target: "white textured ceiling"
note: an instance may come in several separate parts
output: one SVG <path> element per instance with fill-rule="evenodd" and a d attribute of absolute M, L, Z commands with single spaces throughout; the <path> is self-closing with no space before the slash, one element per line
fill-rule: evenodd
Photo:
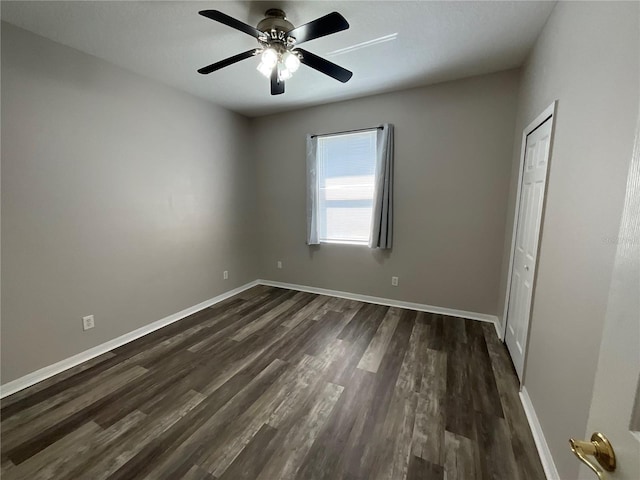
<path fill-rule="evenodd" d="M 555 2 L 502 1 L 488 2 L 372 1 L 274 1 L 245 2 L 139 1 L 1 1 L 1 12 L 3 20 L 45 37 L 93 55 L 135 72 L 191 93 L 248 116 L 254 116 L 507 69 L 521 65 L 554 6 Z M 304 48 L 323 57 L 337 50 L 396 33 L 397 39 L 326 57 L 355 73 L 346 85 L 304 66 L 287 82 L 285 95 L 271 96 L 268 81 L 255 70 L 259 59 L 251 58 L 206 76 L 196 73 L 198 68 L 257 46 L 256 40 L 245 34 L 198 15 L 200 9 L 216 9 L 252 25 L 257 25 L 266 8 L 283 8 L 293 25 L 300 25 L 333 11 L 339 11 L 352 26 L 349 30 L 305 43 Z"/>

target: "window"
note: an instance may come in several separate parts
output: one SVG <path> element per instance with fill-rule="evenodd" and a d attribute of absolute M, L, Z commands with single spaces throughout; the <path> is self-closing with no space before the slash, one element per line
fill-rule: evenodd
<path fill-rule="evenodd" d="M 317 214 L 318 238 L 320 242 L 333 243 L 367 244 L 370 237 L 375 177 L 377 129 L 352 133 L 323 136 L 317 137 L 317 171 L 318 191 Z"/>

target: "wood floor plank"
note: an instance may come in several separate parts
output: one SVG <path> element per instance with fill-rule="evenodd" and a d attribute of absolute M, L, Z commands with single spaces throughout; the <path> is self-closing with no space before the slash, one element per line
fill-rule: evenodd
<path fill-rule="evenodd" d="M 514 480 L 519 480 L 520 476 L 513 452 L 509 431 L 506 422 L 503 418 L 489 414 L 478 412 L 476 421 L 477 429 L 477 446 L 482 448 L 482 453 L 480 456 L 480 464 L 483 478 L 510 478 Z"/>
<path fill-rule="evenodd" d="M 478 322 L 473 322 L 469 321 L 466 326 L 468 340 L 470 351 L 470 357 L 473 364 L 474 375 L 470 375 L 472 389 L 474 393 L 473 397 L 474 407 L 476 411 L 502 418 L 504 417 L 501 402 L 484 335 L 482 325 Z"/>
<path fill-rule="evenodd" d="M 434 350 L 429 348 L 430 340 L 432 333 L 432 314 L 425 312 L 418 312 L 416 316 L 416 333 L 420 336 L 417 340 L 417 351 L 415 354 L 415 373 L 416 377 L 414 381 L 414 391 L 420 392 L 422 386 L 423 372 L 427 363 L 426 359 L 428 352 Z"/>
<path fill-rule="evenodd" d="M 2 445 L 5 449 L 10 445 L 16 445 L 3 452 L 16 465 L 27 459 L 69 433 L 86 422 L 83 410 L 93 404 L 101 406 L 107 396 L 141 376 L 146 374 L 147 370 L 137 365 L 107 379 L 101 384 L 92 390 L 57 408 L 51 414 L 40 417 L 27 425 L 24 429 L 16 430 L 4 436 Z"/>
<path fill-rule="evenodd" d="M 491 324 L 260 285 L 4 399 L 0 406 L 2 438 L 0 469 L 3 480 L 140 480 L 296 479 L 301 480 L 417 480 L 544 480 L 544 474 L 519 396 L 517 379 L 506 350 Z"/>
<path fill-rule="evenodd" d="M 55 396 L 60 392 L 79 384 L 86 378 L 91 378 L 96 376 L 95 367 L 103 365 L 106 360 L 112 359 L 116 355 L 112 352 L 107 352 L 62 372 L 11 395 L 0 400 L 0 418 L 4 419 L 8 418 L 25 409 L 38 404 Z"/>
<path fill-rule="evenodd" d="M 305 356 L 300 363 L 302 367 L 296 378 L 288 383 L 285 388 L 290 389 L 290 394 L 285 396 L 268 418 L 265 423 L 276 429 L 302 405 L 313 391 L 314 386 L 323 381 L 323 372 L 330 362 L 322 362 L 310 356 Z"/>
<path fill-rule="evenodd" d="M 240 342 L 250 335 L 257 332 L 266 327 L 275 319 L 286 313 L 287 311 L 292 309 L 297 310 L 302 307 L 312 299 L 311 295 L 299 292 L 289 299 L 270 309 L 240 330 L 231 338 L 234 340 Z"/>
<path fill-rule="evenodd" d="M 158 471 L 158 466 L 167 454 L 178 448 L 200 428 L 221 408 L 241 391 L 248 386 L 253 378 L 245 375 L 237 375 L 193 409 L 171 428 L 161 434 L 156 438 L 152 439 L 132 458 L 112 475 L 112 480 L 118 479 L 125 480 L 132 478 L 143 478 L 154 470 L 158 472 L 157 477 L 162 476 L 162 467 Z M 151 409 L 148 415 L 152 415 L 154 410 L 160 415 L 165 407 L 160 404 L 156 404 Z M 175 404 L 170 395 L 164 398 L 170 406 Z"/>
<path fill-rule="evenodd" d="M 351 377 L 353 372 L 369 345 L 388 309 L 387 307 L 373 306 L 369 307 L 369 304 L 366 304 L 356 311 L 351 320 L 342 330 L 337 338 L 351 345 L 351 347 L 340 363 L 335 365 L 331 377 L 330 381 L 345 386 Z"/>
<path fill-rule="evenodd" d="M 389 440 L 386 444 L 380 442 L 372 471 L 374 477 L 383 480 L 391 480 L 395 478 L 404 478 L 407 474 L 413 439 L 413 433 L 417 408 L 418 395 L 414 389 L 415 382 L 416 358 L 422 326 L 414 321 L 405 354 L 399 370 L 392 398 L 382 430 L 381 437 Z M 394 309 L 390 309 L 388 315 Z"/>
<path fill-rule="evenodd" d="M 135 355 L 143 354 L 151 349 L 167 340 L 171 340 L 174 336 L 204 321 L 218 318 L 218 312 L 226 310 L 224 306 L 218 304 L 212 307 L 206 308 L 187 317 L 179 321 L 152 332 L 134 341 L 121 346 L 113 350 L 116 355 L 116 360 L 123 361 Z M 231 298 L 226 300 L 224 305 L 232 305 L 239 302 L 235 299 Z"/>
<path fill-rule="evenodd" d="M 403 310 L 396 308 L 390 308 L 383 319 L 370 343 L 357 366 L 360 369 L 376 373 L 400 318 Z"/>
<path fill-rule="evenodd" d="M 246 446 L 225 471 L 219 480 L 251 480 L 256 478 L 274 452 L 277 447 L 276 443 L 272 441 L 277 434 L 277 430 L 264 423 Z"/>
<path fill-rule="evenodd" d="M 443 329 L 443 340 L 445 344 L 450 347 L 454 345 L 466 344 L 468 341 L 466 327 L 466 319 L 444 315 L 443 318 L 443 324 L 446 324 L 446 328 Z"/>
<path fill-rule="evenodd" d="M 362 336 L 362 334 L 370 330 L 371 326 L 375 325 L 373 332 L 375 333 L 380 323 L 390 308 L 373 304 L 364 304 L 353 317 L 351 322 L 346 325 L 340 333 L 338 338 L 352 343 Z"/>
<path fill-rule="evenodd" d="M 356 470 L 360 472 L 360 476 L 369 477 L 375 462 L 375 458 L 381 444 L 385 443 L 383 432 L 384 421 L 393 397 L 398 376 L 408 345 L 416 313 L 411 311 L 404 311 L 399 321 L 379 368 L 377 373 L 376 384 L 371 404 L 363 421 L 362 427 L 359 432 L 360 446 L 354 453 L 354 462 L 357 457 L 357 463 L 350 465 L 350 470 Z"/>
<path fill-rule="evenodd" d="M 210 451 L 211 444 L 215 445 L 215 439 L 222 432 L 237 418 L 259 398 L 260 393 L 280 377 L 287 366 L 285 362 L 275 360 L 231 399 L 215 412 L 203 423 L 172 452 L 165 456 L 145 478 L 153 479 L 162 478 L 175 478 L 186 466 L 187 470 L 201 459 L 206 457 Z"/>
<path fill-rule="evenodd" d="M 345 311 L 339 313 L 334 311 L 330 311 L 321 319 L 316 322 L 322 326 L 306 345 L 303 348 L 305 354 L 316 356 L 321 355 L 328 347 L 337 342 L 344 347 L 348 342 L 342 342 L 338 337 L 339 334 L 348 323 L 352 320 L 353 316 L 357 313 L 357 309 L 345 309 Z"/>
<path fill-rule="evenodd" d="M 260 429 L 265 424 L 275 429 L 279 427 L 282 422 L 301 408 L 313 391 L 313 386 L 320 381 L 323 367 L 313 357 L 305 357 L 296 367 L 284 374 L 277 380 L 235 421 L 210 444 L 207 457 L 198 460 L 198 464 L 216 476 L 221 476 Z"/>
<path fill-rule="evenodd" d="M 194 465 L 189 469 L 185 475 L 181 477 L 181 480 L 216 480 L 216 477 L 215 477 L 198 466 Z"/>
<path fill-rule="evenodd" d="M 429 319 L 430 331 L 429 339 L 427 347 L 433 350 L 442 350 L 444 342 L 444 324 L 443 320 L 444 316 L 439 314 L 431 314 Z"/>
<path fill-rule="evenodd" d="M 317 321 L 321 319 L 330 311 L 341 311 L 343 303 L 344 305 L 343 299 L 334 297 L 329 297 L 326 302 L 322 303 L 311 315 L 309 318 L 314 321 Z"/>
<path fill-rule="evenodd" d="M 409 467 L 406 480 L 444 480 L 444 468 L 439 465 L 431 463 L 419 457 L 412 456 L 409 463 Z"/>
<path fill-rule="evenodd" d="M 284 336 L 281 337 L 278 342 L 273 343 L 270 352 L 267 352 L 266 357 L 271 357 L 278 358 L 284 361 L 296 362 L 310 349 L 323 347 L 337 337 L 338 331 L 343 324 L 339 315 L 334 312 L 328 312 L 322 321 L 313 321 L 308 319 L 301 323 Z"/>
<path fill-rule="evenodd" d="M 445 428 L 450 432 L 465 436 L 470 439 L 475 438 L 475 425 L 470 373 L 471 355 L 467 345 L 452 339 L 446 343 L 447 358 L 446 393 L 444 405 L 445 423 Z"/>
<path fill-rule="evenodd" d="M 519 382 L 512 364 L 505 347 L 496 337 L 490 325 L 483 325 L 483 331 L 488 351 L 491 359 L 491 363 L 504 415 L 509 431 L 513 451 L 521 480 L 532 480 L 546 477 L 539 458 L 536 453 L 536 446 L 531 432 L 528 426 L 528 421 L 519 398 Z"/>
<path fill-rule="evenodd" d="M 424 338 L 427 327 L 425 324 L 418 321 L 419 316 L 418 314 L 409 340 L 409 344 L 402 363 L 396 384 L 396 389 L 403 394 L 408 395 L 415 392 L 419 392 L 422 378 L 422 371 L 426 364 L 424 354 L 429 350 L 421 342 Z"/>
<path fill-rule="evenodd" d="M 447 431 L 445 433 L 445 460 L 444 469 L 447 480 L 477 480 L 481 478 L 480 467 L 476 463 L 476 456 L 474 450 L 476 447 L 474 441 L 464 436 Z"/>
<path fill-rule="evenodd" d="M 57 408 L 67 405 L 72 402 L 78 402 L 80 397 L 88 391 L 108 380 L 109 377 L 116 375 L 130 367 L 122 363 L 118 363 L 101 372 L 97 372 L 94 376 L 74 385 L 69 385 L 69 387 L 55 394 L 53 389 L 47 389 L 52 395 L 51 397 L 44 399 L 30 406 L 22 405 L 22 408 L 13 412 L 6 412 L 6 416 L 3 416 L 2 427 L 2 432 L 5 436 L 10 434 L 14 430 L 21 427 L 23 430 L 30 427 L 22 427 L 23 426 L 29 424 L 33 425 L 35 420 L 40 417 L 49 416 L 53 415 Z"/>
<path fill-rule="evenodd" d="M 207 373 L 206 369 L 199 365 L 193 366 L 191 371 L 181 370 L 168 375 L 166 379 L 159 380 L 154 387 L 148 389 L 149 395 L 140 396 L 137 400 L 135 409 L 150 416 L 158 415 L 177 402 L 187 391 L 192 390 L 202 394 L 199 387 L 206 381 Z M 99 415 L 95 420 L 100 421 Z"/>
<path fill-rule="evenodd" d="M 56 467 L 56 460 L 67 455 L 69 451 L 75 449 L 75 444 L 82 444 L 86 442 L 88 438 L 99 434 L 103 430 L 100 426 L 93 422 L 87 422 L 61 439 L 34 455 L 24 462 L 17 466 L 11 475 L 14 478 L 22 480 L 29 480 L 53 478 L 52 473 Z"/>
<path fill-rule="evenodd" d="M 253 298 L 257 296 L 263 295 L 269 291 L 270 287 L 263 285 L 258 285 L 246 290 L 235 296 L 235 298 L 238 298 L 242 300 L 248 300 Z"/>
<path fill-rule="evenodd" d="M 415 420 L 418 395 L 414 392 L 409 393 L 396 391 L 389 408 L 381 434 L 381 438 L 387 439 L 386 442 L 380 442 L 372 471 L 372 477 L 381 480 L 391 480 L 407 477 L 412 445 L 413 429 Z"/>
<path fill-rule="evenodd" d="M 289 328 L 292 328 L 296 326 L 305 319 L 310 317 L 316 314 L 319 309 L 322 308 L 325 303 L 329 301 L 331 297 L 325 296 L 316 296 L 312 301 L 302 308 L 289 318 L 285 319 L 282 323 L 282 326 Z"/>
<path fill-rule="evenodd" d="M 358 416 L 362 414 L 368 402 L 373 396 L 375 381 L 375 374 L 361 370 L 354 370 L 353 375 L 344 390 L 330 417 L 325 424 L 323 431 L 318 435 L 297 475 L 298 480 L 329 480 L 343 477 L 339 472 L 343 471 L 351 457 L 350 453 L 356 445 L 348 443 Z"/>
<path fill-rule="evenodd" d="M 306 455 L 326 421 L 343 390 L 344 387 L 328 382 L 308 413 L 295 424 L 290 429 L 283 437 L 279 446 L 258 476 L 257 480 L 288 479 L 293 479 L 301 465 Z"/>
<path fill-rule="evenodd" d="M 10 460 L 6 459 L 1 461 L 0 462 L 0 475 L 4 475 L 11 471 L 15 470 L 15 466 Z"/>
<path fill-rule="evenodd" d="M 413 434 L 412 451 L 413 455 L 436 465 L 444 465 L 445 404 L 447 361 L 447 355 L 441 351 L 425 349 L 427 353 L 425 360 L 425 366 L 421 382 L 421 387 L 418 397 L 416 414 Z"/>
<path fill-rule="evenodd" d="M 111 452 L 111 447 L 119 442 L 142 423 L 147 416 L 137 411 L 132 413 L 115 424 L 93 436 L 86 441 L 75 445 L 65 453 L 55 458 L 47 458 L 47 468 L 41 472 L 42 476 L 35 477 L 34 480 L 54 479 L 58 480 L 83 478 L 83 471 L 104 456 L 108 456 Z"/>
<path fill-rule="evenodd" d="M 193 355 L 185 350 L 186 359 L 181 359 L 173 364 L 167 361 L 159 362 L 163 366 L 162 370 L 163 374 L 162 378 L 152 375 L 145 375 L 137 379 L 118 402 L 114 402 L 102 409 L 93 417 L 94 421 L 104 428 L 107 428 L 137 409 L 141 409 L 148 401 L 160 401 L 167 392 L 175 392 L 183 395 L 189 388 L 179 388 L 192 366 L 191 362 Z M 175 356 L 167 358 L 175 361 Z"/>
<path fill-rule="evenodd" d="M 145 439 L 148 437 L 154 438 L 175 424 L 191 410 L 204 400 L 205 397 L 202 394 L 192 391 L 185 394 L 180 402 L 172 409 L 165 412 L 162 416 L 155 418 L 146 417 L 144 428 L 137 429 L 123 441 L 112 447 L 109 456 L 104 457 L 85 472 L 85 478 L 91 478 L 97 480 L 102 480 L 109 477 L 130 459 L 132 458 L 143 448 Z"/>
<path fill-rule="evenodd" d="M 294 296 L 295 292 L 289 292 L 278 289 L 278 291 L 272 292 L 265 296 L 250 300 L 241 305 L 234 313 L 224 315 L 224 317 L 215 327 L 205 339 L 189 347 L 189 350 L 193 352 L 200 351 L 209 351 L 216 348 L 222 339 L 231 338 L 235 333 L 251 323 L 272 308 L 276 307 L 282 302 Z"/>
<path fill-rule="evenodd" d="M 213 379 L 203 390 L 204 395 L 209 395 L 214 392 L 232 378 L 241 372 L 254 362 L 259 359 L 270 346 L 277 341 L 278 337 L 274 338 L 266 338 L 252 337 L 253 342 L 244 342 L 245 350 L 236 349 L 237 355 L 231 355 L 231 361 L 224 362 L 222 367 L 219 367 L 219 372 L 215 375 Z M 254 348 L 245 348 L 251 344 Z M 282 332 L 280 337 L 284 336 L 286 332 Z M 212 364 L 218 364 L 218 362 L 212 362 Z"/>

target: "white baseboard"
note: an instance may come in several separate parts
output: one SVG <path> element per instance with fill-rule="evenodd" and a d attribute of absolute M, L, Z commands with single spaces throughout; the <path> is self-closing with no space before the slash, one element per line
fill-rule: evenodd
<path fill-rule="evenodd" d="M 522 387 L 520 394 L 520 399 L 524 409 L 538 452 L 547 480 L 559 480 L 560 478 L 552 456 L 530 398 L 525 387 Z"/>
<path fill-rule="evenodd" d="M 502 325 L 500 318 L 496 317 L 496 320 L 494 324 L 495 325 L 496 333 L 498 337 L 501 341 L 504 341 L 504 336 L 505 330 L 503 326 Z"/>
<path fill-rule="evenodd" d="M 258 285 L 258 281 L 253 281 L 195 305 L 147 325 L 109 341 L 51 365 L 38 370 L 0 386 L 0 398 L 3 398 L 55 375 L 114 349 L 148 334 L 163 327 L 187 317 L 201 310 Z"/>
<path fill-rule="evenodd" d="M 256 280 L 188 308 L 85 351 L 0 386 L 0 399 L 5 397 L 114 349 L 188 316 L 259 284 L 263 285 L 283 288 L 383 305 L 452 316 L 493 323 L 499 338 L 500 336 L 498 320 L 496 316 L 415 303 L 326 289 L 266 280 Z"/>
<path fill-rule="evenodd" d="M 474 320 L 493 323 L 499 338 L 500 334 L 497 316 L 466 311 L 434 306 L 385 298 L 327 289 L 260 279 L 256 282 L 262 285 L 277 287 L 317 294 L 349 299 L 358 301 L 402 308 L 464 318 Z"/>

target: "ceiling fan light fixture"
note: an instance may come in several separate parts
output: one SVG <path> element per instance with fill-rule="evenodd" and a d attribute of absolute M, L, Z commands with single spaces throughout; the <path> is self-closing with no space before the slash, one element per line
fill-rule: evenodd
<path fill-rule="evenodd" d="M 260 55 L 260 60 L 257 70 L 264 76 L 270 79 L 271 91 L 272 96 L 285 93 L 284 83 L 299 69 L 301 63 L 340 82 L 345 83 L 352 77 L 353 73 L 308 51 L 298 48 L 299 44 L 349 29 L 349 25 L 345 18 L 337 12 L 333 12 L 297 27 L 287 20 L 285 13 L 279 9 L 270 9 L 265 12 L 265 18 L 254 27 L 217 10 L 203 10 L 198 13 L 209 19 L 216 21 L 254 37 L 260 46 L 198 69 L 198 73 L 206 75 L 243 60 Z"/>
<path fill-rule="evenodd" d="M 282 59 L 285 67 L 289 72 L 294 73 L 298 70 L 301 62 L 297 54 L 290 51 L 286 51 L 283 55 Z"/>
<path fill-rule="evenodd" d="M 270 78 L 273 70 L 274 66 L 269 66 L 262 61 L 258 64 L 257 69 L 261 74 L 267 78 Z"/>
<path fill-rule="evenodd" d="M 272 68 L 278 63 L 278 54 L 275 49 L 271 48 L 266 48 L 263 52 L 261 56 L 261 63 L 265 64 L 267 67 Z"/>
<path fill-rule="evenodd" d="M 280 81 L 284 81 L 289 79 L 293 76 L 292 75 L 293 72 L 286 68 L 283 64 L 279 64 L 278 67 L 278 78 Z"/>

